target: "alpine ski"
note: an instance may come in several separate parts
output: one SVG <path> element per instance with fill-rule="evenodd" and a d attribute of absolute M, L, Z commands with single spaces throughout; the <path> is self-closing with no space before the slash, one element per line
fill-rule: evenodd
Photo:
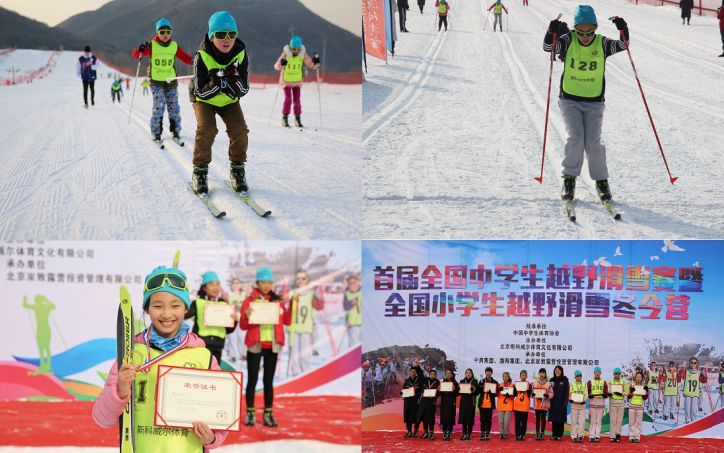
<path fill-rule="evenodd" d="M 567 214 L 568 217 L 571 222 L 575 222 L 576 220 L 575 212 L 574 208 L 573 203 L 572 201 L 565 201 L 566 208 Z"/>
<path fill-rule="evenodd" d="M 226 211 L 220 211 L 211 201 L 207 194 L 204 196 L 197 194 L 193 189 L 193 185 L 190 181 L 188 183 L 191 190 L 207 207 L 210 211 L 214 217 L 218 218 L 226 216 Z"/>
<path fill-rule="evenodd" d="M 224 182 L 227 188 L 240 199 L 250 207 L 251 207 L 253 211 L 263 218 L 265 218 L 271 215 L 271 211 L 267 211 L 259 206 L 247 195 L 242 194 L 235 191 L 232 186 L 231 181 L 225 180 Z"/>
<path fill-rule="evenodd" d="M 184 142 L 179 138 L 173 137 L 172 140 L 180 146 L 185 146 L 185 142 Z"/>
<path fill-rule="evenodd" d="M 163 139 L 159 140 L 152 139 L 153 143 L 157 145 L 160 149 L 165 149 L 165 145 L 163 143 Z"/>
<path fill-rule="evenodd" d="M 117 318 L 117 364 L 119 369 L 123 363 L 131 363 L 131 352 L 134 342 L 134 319 L 129 292 L 125 286 L 120 286 L 120 303 Z M 135 437 L 134 432 L 135 419 L 134 412 L 134 382 L 131 385 L 131 397 L 125 407 L 123 412 L 119 418 L 120 448 L 120 453 L 134 453 L 134 441 Z"/>
<path fill-rule="evenodd" d="M 606 201 L 602 201 L 603 205 L 616 221 L 621 219 L 621 215 L 616 211 L 614 207 L 609 200 L 607 203 Z"/>

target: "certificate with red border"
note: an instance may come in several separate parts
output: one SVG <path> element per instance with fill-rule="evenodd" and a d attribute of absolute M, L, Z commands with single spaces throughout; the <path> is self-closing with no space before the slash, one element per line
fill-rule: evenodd
<path fill-rule="evenodd" d="M 205 422 L 212 430 L 240 431 L 243 373 L 236 372 L 177 367 L 158 365 L 158 371 L 154 425 L 162 427 L 192 428 L 195 421 Z"/>
<path fill-rule="evenodd" d="M 471 388 L 473 384 L 469 383 L 460 383 L 459 386 L 459 393 L 462 394 L 471 394 L 472 392 Z"/>
<path fill-rule="evenodd" d="M 424 388 L 422 397 L 435 397 L 437 394 L 437 390 L 436 388 L 433 388 L 429 389 L 425 389 Z"/>
<path fill-rule="evenodd" d="M 403 398 L 412 397 L 416 396 L 415 395 L 415 389 L 411 387 L 409 388 L 403 388 L 401 393 Z"/>
<path fill-rule="evenodd" d="M 486 393 L 489 391 L 493 393 L 494 395 L 497 391 L 497 384 L 493 383 L 486 383 L 488 382 L 484 383 L 484 393 Z"/>
<path fill-rule="evenodd" d="M 454 387 L 453 382 L 441 382 L 440 385 L 440 391 L 443 392 L 452 392 L 454 391 Z"/>
<path fill-rule="evenodd" d="M 210 327 L 234 327 L 234 320 L 232 316 L 237 308 L 233 305 L 227 304 L 221 304 L 207 303 L 204 307 L 204 316 L 203 325 Z"/>
<path fill-rule="evenodd" d="M 249 305 L 252 310 L 249 320 L 249 324 L 271 325 L 279 323 L 279 316 L 281 312 L 280 305 L 279 303 L 271 302 L 254 302 Z"/>
<path fill-rule="evenodd" d="M 516 381 L 515 383 L 515 387 L 518 392 L 525 392 L 527 391 L 529 387 L 529 383 L 526 381 Z"/>

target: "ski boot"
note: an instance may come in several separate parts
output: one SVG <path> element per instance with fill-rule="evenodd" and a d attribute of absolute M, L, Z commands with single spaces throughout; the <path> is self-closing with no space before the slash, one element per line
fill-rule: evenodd
<path fill-rule="evenodd" d="M 192 185 L 195 192 L 199 195 L 204 195 L 208 194 L 208 184 L 207 180 L 208 170 L 208 166 L 194 166 L 192 176 Z"/>
<path fill-rule="evenodd" d="M 254 408 L 247 408 L 246 418 L 245 425 L 251 427 L 255 426 L 255 413 Z"/>
<path fill-rule="evenodd" d="M 434 440 L 434 431 L 430 431 L 428 437 L 429 440 L 432 441 Z"/>
<path fill-rule="evenodd" d="M 282 127 L 289 127 L 288 119 L 288 115 L 283 115 L 282 120 Z"/>
<path fill-rule="evenodd" d="M 427 439 L 429 434 L 427 430 L 426 429 L 420 438 L 421 439 Z"/>
<path fill-rule="evenodd" d="M 417 438 L 418 433 L 418 429 L 416 429 L 413 431 L 412 438 Z"/>
<path fill-rule="evenodd" d="M 564 182 L 562 188 L 561 196 L 564 201 L 571 201 L 575 198 L 575 194 L 576 176 L 563 175 Z"/>
<path fill-rule="evenodd" d="M 301 128 L 303 128 L 304 127 L 301 122 L 301 116 L 295 116 L 295 126 Z"/>
<path fill-rule="evenodd" d="M 612 198 L 612 197 L 608 183 L 607 179 L 596 181 L 596 188 L 598 195 L 602 202 L 609 202 Z"/>
<path fill-rule="evenodd" d="M 278 425 L 273 416 L 272 413 L 273 412 L 272 408 L 265 408 L 263 420 L 264 426 L 271 427 L 277 427 Z"/>
<path fill-rule="evenodd" d="M 249 189 L 245 176 L 245 167 L 244 163 L 238 163 L 232 162 L 231 164 L 230 179 L 232 184 L 232 188 L 239 193 L 243 192 L 247 192 Z"/>

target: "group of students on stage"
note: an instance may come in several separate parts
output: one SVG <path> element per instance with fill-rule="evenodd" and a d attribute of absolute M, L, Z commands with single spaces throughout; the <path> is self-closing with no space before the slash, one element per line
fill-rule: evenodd
<path fill-rule="evenodd" d="M 539 369 L 538 378 L 531 383 L 525 370 L 521 371 L 517 382 L 513 382 L 509 373 L 504 372 L 500 383 L 492 377 L 493 367 L 486 367 L 484 379 L 476 380 L 472 370 L 467 368 L 464 379 L 457 381 L 452 370 L 446 369 L 440 380 L 435 369 L 423 370 L 415 359 L 400 393 L 404 400 L 405 438 L 417 438 L 420 422 L 424 430 L 421 439 L 434 440 L 435 415 L 438 397 L 440 398 L 440 422 L 443 432 L 442 440 L 451 440 L 456 414 L 456 404 L 459 396 L 458 424 L 462 425 L 462 441 L 471 440 L 476 408 L 480 411 L 480 441 L 490 440 L 493 410 L 497 411 L 501 440 L 508 439 L 510 422 L 513 413 L 516 441 L 525 441 L 528 417 L 532 404 L 535 415 L 536 441 L 543 441 L 547 420 L 552 424 L 552 440 L 561 442 L 568 413 L 567 408 L 571 403 L 571 437 L 574 443 L 582 443 L 586 427 L 586 403 L 589 411 L 588 442 L 600 442 L 602 421 L 606 405 L 609 398 L 610 443 L 620 442 L 625 403 L 628 400 L 629 441 L 636 444 L 640 440 L 645 402 L 651 398 L 655 400 L 653 408 L 658 412 L 659 385 L 664 387 L 664 412 L 669 408 L 669 414 L 673 418 L 672 406 L 680 390 L 683 397 L 687 424 L 694 420 L 702 383 L 707 383 L 706 375 L 698 367 L 698 360 L 692 357 L 686 370 L 675 372 L 675 363 L 669 362 L 669 371 L 662 373 L 656 370 L 654 363 L 648 373 L 638 368 L 630 380 L 622 380 L 620 368 L 613 369 L 613 379 L 606 381 L 601 378 L 601 367 L 595 366 L 593 379 L 583 382 L 581 371 L 575 370 L 574 381 L 570 382 L 559 364 L 549 380 L 546 368 Z"/>

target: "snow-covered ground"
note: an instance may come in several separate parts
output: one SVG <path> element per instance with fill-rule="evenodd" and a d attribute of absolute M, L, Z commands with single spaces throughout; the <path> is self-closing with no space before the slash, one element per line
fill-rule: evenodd
<path fill-rule="evenodd" d="M 252 239 L 358 239 L 361 234 L 361 87 L 328 85 L 322 88 L 323 129 L 319 129 L 319 108 L 315 84 L 305 84 L 302 97 L 305 132 L 280 128 L 282 93 L 276 103 L 271 126 L 267 126 L 276 94 L 276 86 L 254 87 L 240 103 L 250 130 L 247 172 L 252 197 L 273 216 L 262 220 L 222 185 L 229 175 L 228 142 L 223 122 L 217 118 L 219 129 L 209 176 L 212 201 L 228 215 L 222 219 L 215 219 L 189 189 L 196 119 L 184 84 L 179 88 L 184 148 L 170 140 L 167 118 L 164 122 L 165 150 L 161 150 L 150 141 L 149 119 L 153 100 L 138 86 L 129 125 L 128 121 L 133 80 L 120 105 L 111 103 L 109 72 L 116 72 L 104 66 L 96 83 L 96 106 L 83 109 L 81 80 L 75 76 L 75 63 L 80 53 L 65 51 L 50 76 L 33 83 L 0 88 L 0 204 L 0 237 L 7 239 L 159 240 Z M 46 64 L 51 52 L 18 50 L 0 58 L 0 70 L 15 64 L 34 68 Z M 183 64 L 176 64 L 181 73 L 189 73 Z"/>
<path fill-rule="evenodd" d="M 408 14 L 407 33 L 399 33 L 395 56 L 386 64 L 370 56 L 363 91 L 363 133 L 365 182 L 364 238 L 606 238 L 716 238 L 724 234 L 723 199 L 724 147 L 722 140 L 724 93 L 721 84 L 724 68 L 717 19 L 694 16 L 691 26 L 682 26 L 679 8 L 635 5 L 622 0 L 592 0 L 602 35 L 617 38 L 618 32 L 607 18 L 618 14 L 628 22 L 631 34 L 631 52 L 672 173 L 679 181 L 671 185 L 648 118 L 630 62 L 625 52 L 607 59 L 606 109 L 602 136 L 607 149 L 611 189 L 622 220 L 615 222 L 598 201 L 585 164 L 577 189 L 577 223 L 569 222 L 560 199 L 561 162 L 567 134 L 556 103 L 563 63 L 555 62 L 543 185 L 532 179 L 539 176 L 550 59 L 541 47 L 548 23 L 560 13 L 572 27 L 574 9 L 579 3 L 565 0 L 533 1 L 526 7 L 518 1 L 504 2 L 511 14 L 503 14 L 506 32 L 492 32 L 493 13 L 483 31 L 490 0 L 451 0 L 453 31 L 437 32 L 433 25 L 435 9 L 428 5 L 423 16 L 413 4 Z"/>

